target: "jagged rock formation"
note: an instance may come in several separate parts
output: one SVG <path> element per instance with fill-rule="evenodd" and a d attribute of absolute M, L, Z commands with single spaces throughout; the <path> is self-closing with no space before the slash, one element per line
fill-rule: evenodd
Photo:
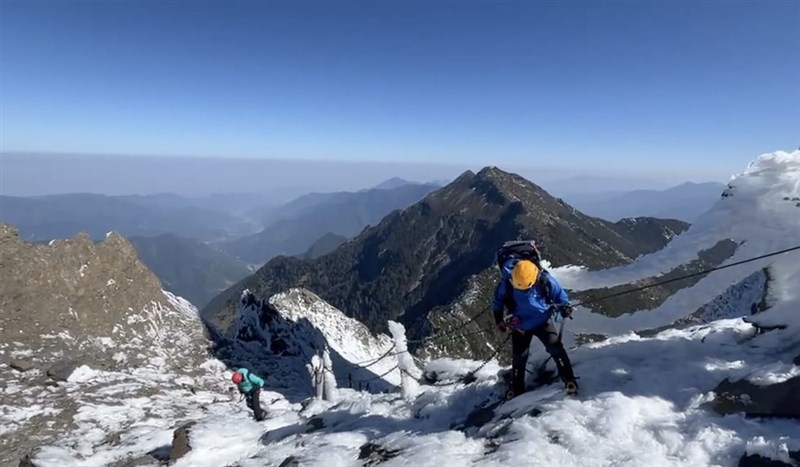
<path fill-rule="evenodd" d="M 120 235 L 110 232 L 105 241 L 95 244 L 85 233 L 72 239 L 53 241 L 49 245 L 28 243 L 22 240 L 13 226 L 0 223 L 0 385 L 0 423 L 3 435 L 0 451 L 0 464 L 14 462 L 39 444 L 79 425 L 82 404 L 96 405 L 120 398 L 152 397 L 161 391 L 181 387 L 181 382 L 169 379 L 156 386 L 141 382 L 142 374 L 169 369 L 189 378 L 203 373 L 200 364 L 208 358 L 207 343 L 196 309 L 187 302 L 163 290 L 156 276 L 139 261 L 132 245 Z M 113 382 L 121 383 L 122 389 L 110 390 Z M 110 372 L 101 376 L 100 370 Z"/>
<path fill-rule="evenodd" d="M 369 381 L 371 390 L 389 389 L 399 382 L 399 371 L 393 369 L 397 362 L 395 357 L 375 361 L 392 347 L 391 339 L 383 334 L 374 335 L 361 323 L 347 316 L 309 291 L 302 289 L 291 289 L 268 298 L 261 298 L 245 289 L 240 296 L 238 317 L 230 338 L 218 336 L 215 353 L 231 367 L 247 366 L 256 370 L 266 377 L 269 388 L 311 395 L 311 388 L 305 365 L 315 356 L 321 356 L 326 347 L 331 354 L 333 369 L 340 387 L 359 388 L 359 383 Z M 360 386 L 366 390 L 366 383 Z"/>
<path fill-rule="evenodd" d="M 714 390 L 716 396 L 712 403 L 712 407 L 721 414 L 743 413 L 750 417 L 776 417 L 800 419 L 800 375 L 779 383 L 768 385 L 757 385 L 745 380 L 734 381 L 726 380 L 721 382 Z"/>
<path fill-rule="evenodd" d="M 7 346 L 45 350 L 54 355 L 68 352 L 73 359 L 77 354 L 96 360 L 117 346 L 146 346 L 152 349 L 201 336 L 191 305 L 175 296 L 164 292 L 156 276 L 140 262 L 131 243 L 116 233 L 109 233 L 105 241 L 96 244 L 84 233 L 72 239 L 54 241 L 47 245 L 24 242 L 12 225 L 0 224 L 0 274 L 3 278 L 0 289 L 0 340 Z"/>

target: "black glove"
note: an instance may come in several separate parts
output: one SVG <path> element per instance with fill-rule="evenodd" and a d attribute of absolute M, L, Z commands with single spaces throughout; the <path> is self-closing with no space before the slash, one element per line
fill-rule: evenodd
<path fill-rule="evenodd" d="M 574 310 L 574 308 L 569 304 L 563 304 L 565 305 L 560 305 L 557 310 L 557 311 L 562 317 L 563 318 L 568 318 L 572 319 L 572 314 Z"/>
<path fill-rule="evenodd" d="M 500 310 L 493 310 L 493 314 L 494 320 L 496 325 L 500 325 L 503 321 L 503 311 L 502 309 Z"/>
<path fill-rule="evenodd" d="M 503 318 L 503 309 L 499 310 L 493 310 L 493 315 L 496 327 L 498 331 L 503 332 L 507 332 L 508 328 Z"/>

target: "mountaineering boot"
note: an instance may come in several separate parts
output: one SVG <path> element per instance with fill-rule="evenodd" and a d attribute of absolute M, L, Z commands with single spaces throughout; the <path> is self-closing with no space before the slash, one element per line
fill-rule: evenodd
<path fill-rule="evenodd" d="M 565 383 L 565 387 L 566 391 L 569 396 L 577 395 L 578 391 L 578 385 L 576 381 L 574 380 L 570 380 Z"/>

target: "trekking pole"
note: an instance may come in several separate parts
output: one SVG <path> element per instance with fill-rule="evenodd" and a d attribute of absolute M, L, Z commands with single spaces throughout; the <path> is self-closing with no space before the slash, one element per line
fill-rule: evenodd
<path fill-rule="evenodd" d="M 552 358 L 550 354 L 537 368 L 535 374 L 540 377 L 544 376 L 544 371 L 547 364 Z M 566 320 L 563 316 L 559 327 L 558 342 L 561 343 L 562 341 L 563 332 Z M 553 305 L 553 309 L 557 314 L 559 311 L 557 306 Z M 571 315 L 570 313 L 570 319 L 573 319 Z"/>
<path fill-rule="evenodd" d="M 564 327 L 567 319 L 562 316 L 561 322 L 558 335 L 558 343 L 562 342 L 562 338 Z M 559 309 L 566 307 L 563 305 L 559 306 L 554 306 L 554 309 L 556 313 L 560 313 Z M 572 315 L 570 312 L 569 319 L 573 319 Z"/>

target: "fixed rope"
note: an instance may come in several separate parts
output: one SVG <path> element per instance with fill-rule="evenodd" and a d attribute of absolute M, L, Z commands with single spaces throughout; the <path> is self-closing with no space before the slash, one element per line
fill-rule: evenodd
<path fill-rule="evenodd" d="M 483 362 L 476 368 L 470 371 L 459 379 L 451 382 L 440 384 L 434 384 L 434 386 L 441 387 L 450 386 L 461 383 L 468 383 L 474 381 L 476 378 L 476 374 L 487 365 L 490 361 L 496 357 L 499 353 L 511 339 L 511 335 L 510 333 L 494 351 L 490 356 L 483 360 Z"/>
<path fill-rule="evenodd" d="M 732 267 L 795 251 L 800 250 L 800 245 L 793 247 L 750 258 L 725 265 L 715 267 L 646 285 L 615 293 L 577 302 L 571 305 L 575 307 L 591 304 L 634 293 L 667 284 L 707 274 Z M 483 328 L 473 332 L 454 335 L 454 333 L 462 330 L 475 321 L 487 311 L 483 309 L 458 327 L 445 333 L 407 341 L 409 343 L 422 344 L 438 340 L 450 341 L 479 334 L 494 332 L 496 330 Z M 466 378 L 472 377 L 493 359 L 508 342 L 512 336 L 508 335 L 505 339 L 489 357 L 483 361 L 479 367 L 467 373 Z M 397 347 L 393 346 L 377 359 L 365 361 L 366 365 L 354 364 L 362 369 L 372 366 L 386 358 L 404 353 L 411 353 L 407 350 L 399 352 L 391 352 Z M 398 364 L 381 375 L 362 381 L 362 383 L 382 378 L 398 368 Z M 459 383 L 457 381 L 436 386 L 445 386 Z"/>
<path fill-rule="evenodd" d="M 574 307 L 595 303 L 656 287 L 690 278 L 708 274 L 717 271 L 736 266 L 783 254 L 798 250 L 800 250 L 800 245 L 793 247 L 754 257 L 729 264 L 706 269 L 698 272 L 691 273 L 639 287 L 587 300 L 581 301 L 571 305 Z"/>
<path fill-rule="evenodd" d="M 435 340 L 439 340 L 443 338 L 461 331 L 474 322 L 479 318 L 484 315 L 486 311 L 485 309 L 481 309 L 481 310 L 462 324 L 455 328 L 448 331 L 449 332 L 418 339 L 408 340 L 408 343 L 421 344 L 427 343 Z"/>
<path fill-rule="evenodd" d="M 391 353 L 396 348 L 396 344 L 393 344 L 385 353 L 375 359 L 372 359 L 362 362 L 353 363 L 353 365 L 362 367 L 361 369 L 369 368 L 382 360 L 390 356 L 396 355 L 403 352 Z"/>

